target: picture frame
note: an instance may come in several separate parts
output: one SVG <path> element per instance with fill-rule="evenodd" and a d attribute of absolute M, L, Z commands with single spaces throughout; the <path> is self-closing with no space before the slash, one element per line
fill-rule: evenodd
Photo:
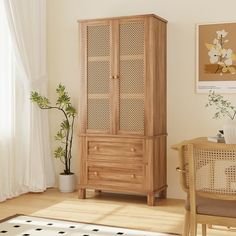
<path fill-rule="evenodd" d="M 236 93 L 236 23 L 230 22 L 224 23 L 219 23 L 197 24 L 196 29 L 196 93 L 209 93 L 210 90 L 223 93 Z"/>

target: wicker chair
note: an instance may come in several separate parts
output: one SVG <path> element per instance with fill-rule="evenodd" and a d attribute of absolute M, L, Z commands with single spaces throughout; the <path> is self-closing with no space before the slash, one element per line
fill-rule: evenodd
<path fill-rule="evenodd" d="M 205 138 L 199 138 L 174 145 L 172 148 L 179 151 L 179 166 L 175 169 L 180 172 L 180 179 L 183 190 L 187 192 L 187 200 L 185 206 L 186 211 L 185 216 L 185 221 L 183 233 L 184 236 L 189 235 L 193 236 L 197 235 L 197 225 L 198 223 L 202 224 L 202 235 L 205 236 L 207 228 L 206 225 L 218 225 L 230 227 L 236 227 L 236 145 L 232 145 L 208 142 Z"/>

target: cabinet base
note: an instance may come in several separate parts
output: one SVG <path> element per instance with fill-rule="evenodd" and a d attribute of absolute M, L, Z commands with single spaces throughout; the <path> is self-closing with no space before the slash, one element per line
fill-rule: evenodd
<path fill-rule="evenodd" d="M 154 206 L 155 204 L 156 197 L 155 196 L 156 192 L 151 192 L 146 195 L 147 197 L 147 205 L 150 206 Z M 85 199 L 86 197 L 86 189 L 80 188 L 78 191 L 78 198 L 81 199 Z M 166 198 L 167 190 L 168 189 L 163 189 L 163 190 L 159 192 L 159 197 L 157 198 Z M 101 195 L 102 191 L 103 190 L 95 189 L 94 192 L 96 196 Z"/>

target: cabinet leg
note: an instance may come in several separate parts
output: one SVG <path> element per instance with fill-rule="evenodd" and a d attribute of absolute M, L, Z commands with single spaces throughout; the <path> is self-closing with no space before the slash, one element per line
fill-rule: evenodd
<path fill-rule="evenodd" d="M 159 194 L 159 198 L 164 199 L 167 197 L 167 189 L 162 190 Z"/>
<path fill-rule="evenodd" d="M 150 206 L 154 206 L 155 204 L 155 194 L 153 193 L 149 193 L 147 196 L 147 204 Z"/>
<path fill-rule="evenodd" d="M 79 189 L 78 192 L 78 198 L 81 199 L 85 199 L 86 197 L 86 189 Z"/>

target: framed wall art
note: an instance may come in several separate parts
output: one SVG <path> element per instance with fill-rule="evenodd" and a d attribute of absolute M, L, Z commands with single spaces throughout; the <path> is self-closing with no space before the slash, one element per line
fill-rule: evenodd
<path fill-rule="evenodd" d="M 236 93 L 236 23 L 218 23 L 216 24 L 197 24 L 196 56 L 197 54 L 196 62 L 197 92 L 202 93 L 207 93 L 211 90 L 218 91 L 222 93 Z"/>

